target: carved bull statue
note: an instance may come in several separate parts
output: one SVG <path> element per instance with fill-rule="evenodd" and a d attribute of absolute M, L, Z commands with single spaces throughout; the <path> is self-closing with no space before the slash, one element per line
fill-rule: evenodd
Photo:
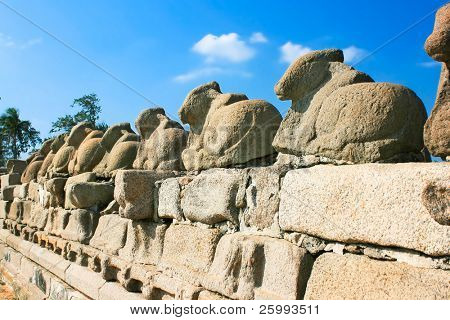
<path fill-rule="evenodd" d="M 330 49 L 312 52 L 300 57 L 292 63 L 275 87 L 275 92 L 280 100 L 292 100 L 292 105 L 278 131 L 273 143 L 276 150 L 282 153 L 294 155 L 315 155 L 334 160 L 341 160 L 352 163 L 383 162 L 422 161 L 423 140 L 422 136 L 426 113 L 423 103 L 414 92 L 404 86 L 388 83 L 374 83 L 371 77 L 343 63 L 344 58 L 342 50 Z"/>
<path fill-rule="evenodd" d="M 176 171 L 185 170 L 181 159 L 181 153 L 186 146 L 187 137 L 187 133 L 179 123 L 168 118 L 165 114 L 164 108 L 151 108 L 145 110 L 140 113 L 135 122 L 141 140 L 139 144 L 136 159 L 133 165 L 134 168 L 139 169 L 165 171 Z"/>
<path fill-rule="evenodd" d="M 228 167 L 248 163 L 253 160 L 262 159 L 273 154 L 272 141 L 281 121 L 281 115 L 274 106 L 263 100 L 249 100 L 244 94 L 222 93 L 217 82 L 211 82 L 193 89 L 185 99 L 179 113 L 180 120 L 184 123 L 190 125 L 190 130 L 187 147 L 182 154 L 183 163 L 187 170 L 200 170 L 215 167 Z"/>
<path fill-rule="evenodd" d="M 450 160 L 450 131 L 449 127 L 450 121 L 450 29 L 450 3 L 448 3 L 437 11 L 433 33 L 427 39 L 425 45 L 425 49 L 430 56 L 435 60 L 441 62 L 442 66 L 437 95 L 434 107 L 425 125 L 424 134 L 425 145 L 433 155 L 438 156 L 444 159 Z"/>

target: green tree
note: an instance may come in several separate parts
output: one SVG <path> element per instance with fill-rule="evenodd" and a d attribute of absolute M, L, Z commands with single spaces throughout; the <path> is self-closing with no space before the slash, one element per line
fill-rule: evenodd
<path fill-rule="evenodd" d="M 15 108 L 8 108 L 0 117 L 0 137 L 2 145 L 1 147 L 2 159 L 9 158 L 18 159 L 21 154 L 35 148 L 35 146 L 42 142 L 39 136 L 39 131 L 33 128 L 30 121 L 20 119 L 19 110 Z"/>
<path fill-rule="evenodd" d="M 105 130 L 109 127 L 103 122 L 98 122 L 99 118 L 102 108 L 99 104 L 100 100 L 95 93 L 90 93 L 92 94 L 85 95 L 80 98 L 75 99 L 70 107 L 78 107 L 82 109 L 74 115 L 67 115 L 60 117 L 54 122 L 52 122 L 52 128 L 49 133 L 70 132 L 73 126 L 81 122 L 89 122 L 97 129 L 101 130 Z"/>

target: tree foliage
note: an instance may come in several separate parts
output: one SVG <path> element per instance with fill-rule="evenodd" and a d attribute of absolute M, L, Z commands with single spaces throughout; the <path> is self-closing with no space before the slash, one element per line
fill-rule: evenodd
<path fill-rule="evenodd" d="M 55 133 L 62 132 L 60 133 L 69 132 L 72 128 L 72 127 L 81 122 L 88 122 L 92 124 L 96 129 L 103 130 L 107 129 L 109 127 L 103 122 L 98 123 L 100 112 L 101 114 L 102 109 L 99 103 L 100 100 L 95 93 L 92 93 L 73 100 L 71 107 L 78 107 L 82 109 L 74 115 L 67 115 L 60 117 L 54 122 L 52 122 L 52 128 L 49 133 Z"/>
<path fill-rule="evenodd" d="M 34 149 L 39 144 L 42 142 L 39 136 L 39 131 L 33 128 L 30 121 L 20 119 L 19 110 L 15 108 L 8 108 L 0 117 L 0 140 L 1 144 L 0 153 L 0 158 L 4 160 L 9 158 L 18 159 L 22 153 L 24 153 Z"/>

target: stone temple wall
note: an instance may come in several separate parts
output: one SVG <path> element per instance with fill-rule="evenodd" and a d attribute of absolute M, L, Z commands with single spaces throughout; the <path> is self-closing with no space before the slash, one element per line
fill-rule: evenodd
<path fill-rule="evenodd" d="M 70 195 L 78 189 L 66 186 L 71 178 L 66 179 L 65 197 L 47 186 L 56 182 L 54 177 L 42 184 L 34 181 L 24 184 L 17 183 L 18 172 L 1 175 L 2 197 L 0 212 L 0 243 L 1 265 L 10 273 L 42 290 L 39 294 L 48 298 L 137 299 L 442 299 L 450 299 L 450 226 L 437 223 L 434 217 L 447 205 L 437 190 L 450 180 L 450 164 L 442 163 L 365 164 L 348 166 L 318 165 L 306 168 L 292 169 L 277 165 L 239 169 L 214 168 L 195 174 L 163 174 L 146 170 L 123 170 L 116 173 L 113 190 L 105 196 L 95 189 L 102 188 L 105 182 L 90 182 L 88 193 L 103 196 L 104 207 L 83 205 L 87 197 Z"/>
<path fill-rule="evenodd" d="M 69 299 L 450 299 L 450 167 L 449 128 L 448 43 L 450 31 L 450 4 L 438 10 L 435 29 L 426 43 L 427 53 L 444 64 L 435 108 L 428 119 L 423 104 L 414 92 L 400 85 L 374 82 L 369 76 L 344 64 L 342 50 L 334 49 L 311 52 L 295 60 L 274 88 L 279 99 L 293 102 L 284 120 L 274 106 L 264 100 L 253 100 L 241 93 L 222 93 L 218 83 L 211 82 L 193 89 L 186 97 L 179 112 L 180 121 L 189 125 L 189 131 L 168 117 L 162 108 L 145 109 L 136 119 L 134 132 L 129 123 L 119 123 L 102 132 L 85 123 L 78 124 L 71 131 L 44 142 L 41 149 L 24 161 L 11 159 L 1 171 L 0 184 L 0 274 L 30 298 Z M 430 163 L 428 150 L 445 161 Z"/>

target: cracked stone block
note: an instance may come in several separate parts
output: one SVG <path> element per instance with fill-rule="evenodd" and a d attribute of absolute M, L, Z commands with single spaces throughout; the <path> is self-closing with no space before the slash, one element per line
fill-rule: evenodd
<path fill-rule="evenodd" d="M 244 211 L 243 218 L 246 227 L 255 228 L 258 230 L 270 229 L 274 229 L 274 231 L 279 231 L 278 221 L 279 195 L 281 186 L 280 181 L 281 176 L 284 170 L 274 167 L 263 167 L 259 168 L 252 168 L 249 172 L 249 181 L 246 190 L 246 207 Z"/>
<path fill-rule="evenodd" d="M 93 235 L 98 222 L 99 214 L 89 210 L 79 209 L 71 211 L 68 223 L 65 229 L 61 233 L 61 237 L 67 240 L 77 241 L 84 244 L 88 244 L 89 240 Z"/>
<path fill-rule="evenodd" d="M 185 188 L 182 195 L 181 206 L 184 216 L 191 221 L 209 224 L 214 224 L 225 221 L 230 221 L 237 224 L 239 211 L 238 205 L 240 192 L 244 191 L 246 175 L 244 170 L 234 169 L 212 169 L 203 172 L 194 178 Z"/>
<path fill-rule="evenodd" d="M 127 228 L 129 220 L 122 218 L 117 214 L 110 214 L 99 217 L 98 225 L 92 238 L 89 243 L 91 246 L 109 254 L 117 255 L 119 250 L 125 245 L 125 241 L 127 237 Z"/>
<path fill-rule="evenodd" d="M 171 275 L 177 276 L 195 285 L 199 284 L 199 279 L 206 275 L 213 260 L 217 244 L 222 235 L 218 229 L 205 229 L 188 225 L 176 225 L 172 224 L 167 230 L 165 235 L 163 253 L 158 268 Z"/>
<path fill-rule="evenodd" d="M 324 300 L 341 300 L 345 299 L 358 300 L 400 300 L 404 299 L 413 300 L 450 300 L 450 289 L 449 272 L 444 270 L 419 268 L 411 266 L 405 263 L 375 260 L 362 255 L 346 254 L 342 255 L 330 253 L 325 253 L 316 259 L 306 290 L 305 299 Z"/>
<path fill-rule="evenodd" d="M 235 233 L 230 235 L 226 235 L 221 238 L 217 247 L 213 263 L 207 276 L 201 280 L 203 287 L 235 299 L 282 299 L 282 300 L 303 298 L 308 278 L 310 274 L 313 262 L 312 256 L 305 250 L 285 240 L 277 239 L 265 236 L 258 236 Z"/>
<path fill-rule="evenodd" d="M 115 182 L 114 199 L 120 204 L 119 213 L 121 217 L 134 220 L 151 219 L 154 221 L 158 221 L 156 204 L 158 195 L 157 189 L 155 183 L 160 180 L 173 176 L 174 174 L 170 172 L 160 172 L 140 170 L 119 170 L 116 175 Z"/>
<path fill-rule="evenodd" d="M 138 221 L 128 220 L 125 246 L 119 250 L 119 257 L 128 261 L 133 261 L 137 263 L 153 264 L 153 265 L 157 264 L 160 259 L 163 250 L 164 238 L 168 225 L 155 223 L 148 220 L 136 220 Z"/>
<path fill-rule="evenodd" d="M 174 219 L 179 221 L 183 221 L 183 214 L 181 208 L 180 202 L 180 198 L 181 188 L 178 181 L 178 178 L 169 178 L 161 182 L 158 191 L 158 216 L 161 218 Z"/>
<path fill-rule="evenodd" d="M 289 171 L 286 175 L 282 186 L 279 216 L 280 227 L 287 231 L 295 231 L 330 240 L 351 243 L 371 243 L 384 246 L 400 247 L 419 251 L 434 256 L 450 256 L 450 226 L 439 224 L 434 218 L 437 214 L 427 209 L 430 196 L 422 197 L 423 193 L 428 191 L 429 183 L 448 183 L 450 179 L 450 163 L 435 163 L 369 164 L 345 166 L 320 165 L 310 168 Z M 433 198 L 436 203 L 445 199 L 438 200 Z M 445 196 L 444 192 L 436 197 Z"/>

